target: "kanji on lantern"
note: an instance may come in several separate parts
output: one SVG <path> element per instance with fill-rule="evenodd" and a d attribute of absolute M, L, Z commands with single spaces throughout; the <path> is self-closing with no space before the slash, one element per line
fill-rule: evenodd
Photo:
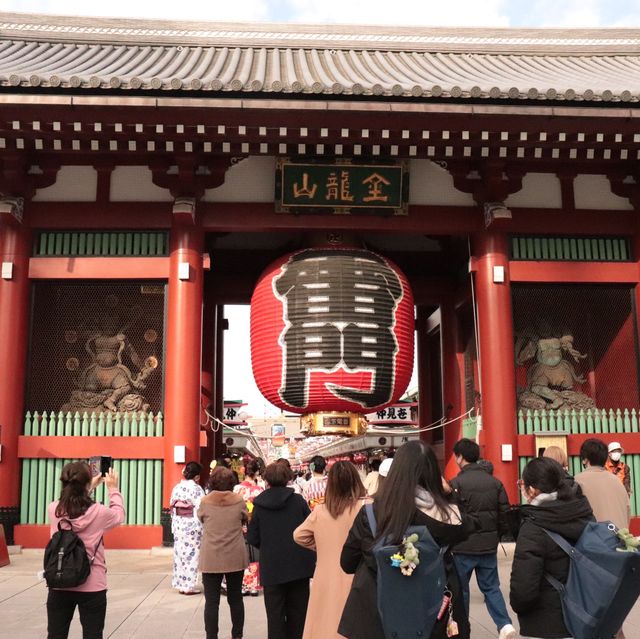
<path fill-rule="evenodd" d="M 359 249 L 328 248 L 304 250 L 290 255 L 266 270 L 256 287 L 252 301 L 251 327 L 253 368 L 258 386 L 268 400 L 286 409 L 307 412 L 318 410 L 353 410 L 367 412 L 396 401 L 408 383 L 413 365 L 413 299 L 406 278 L 392 263 L 377 254 Z"/>

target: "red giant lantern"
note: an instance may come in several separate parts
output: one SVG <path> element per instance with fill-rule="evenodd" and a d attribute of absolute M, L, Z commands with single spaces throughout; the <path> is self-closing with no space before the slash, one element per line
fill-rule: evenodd
<path fill-rule="evenodd" d="M 405 276 L 396 266 L 385 258 L 366 250 L 340 247 L 306 249 L 282 257 L 267 268 L 258 281 L 251 301 L 251 349 L 254 377 L 261 392 L 269 401 L 284 410 L 304 414 L 311 434 L 361 432 L 365 423 L 362 414 L 376 411 L 397 401 L 408 385 L 413 369 L 414 318 L 413 297 Z"/>

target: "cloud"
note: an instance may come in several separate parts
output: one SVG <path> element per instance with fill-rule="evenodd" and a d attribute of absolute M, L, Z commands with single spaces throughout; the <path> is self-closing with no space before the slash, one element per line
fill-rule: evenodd
<path fill-rule="evenodd" d="M 103 3 L 94 3 L 83 0 L 0 0 L 0 10 L 21 12 L 40 13 L 58 15 L 120 17 L 175 20 L 238 21 L 265 21 L 270 19 L 269 0 L 237 0 L 230 2 L 219 0 L 210 3 L 189 1 L 161 3 L 151 0 L 113 0 Z"/>
<path fill-rule="evenodd" d="M 600 0 L 565 0 L 561 2 L 554 0 L 539 0 L 528 4 L 522 12 L 518 11 L 512 12 L 513 21 L 520 26 L 550 27 L 565 28 L 585 28 L 602 26 L 604 3 Z"/>
<path fill-rule="evenodd" d="M 333 24 L 482 27 L 498 26 L 541 27 L 587 27 L 608 26 L 629 27 L 640 24 L 637 0 L 448 0 L 437 0 L 396 0 L 392 3 L 380 0 L 275 0 L 245 0 L 204 2 L 192 0 L 170 3 L 160 3 L 150 0 L 113 0 L 107 3 L 91 3 L 84 0 L 0 0 L 0 10 L 37 13 L 81 16 L 136 17 L 149 19 L 257 22 L 261 21 Z"/>
<path fill-rule="evenodd" d="M 289 17 L 291 21 L 307 23 L 327 23 L 426 26 L 508 26 L 509 21 L 506 12 L 507 0 L 450 0 L 446 2 L 403 0 L 395 0 L 392 4 L 384 0 L 289 0 L 290 10 Z"/>

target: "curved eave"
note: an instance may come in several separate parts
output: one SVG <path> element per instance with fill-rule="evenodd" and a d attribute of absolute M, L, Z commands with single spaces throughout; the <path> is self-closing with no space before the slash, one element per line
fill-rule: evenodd
<path fill-rule="evenodd" d="M 69 45 L 5 41 L 0 44 L 0 86 L 40 88 L 77 92 L 92 90 L 139 92 L 157 91 L 221 93 L 284 94 L 379 97 L 481 99 L 619 102 L 637 102 L 640 97 L 640 56 L 562 58 L 562 61 L 544 56 L 495 56 L 487 54 L 454 54 L 403 52 L 310 50 L 197 47 L 153 47 L 93 45 Z"/>
<path fill-rule="evenodd" d="M 139 93 L 165 91 L 184 93 L 275 95 L 360 96 L 380 98 L 535 101 L 598 102 L 638 102 L 640 97 L 640 30 L 429 29 L 376 27 L 194 23 L 159 21 L 70 18 L 0 14 L 0 87 L 43 89 L 80 94 L 91 91 Z"/>

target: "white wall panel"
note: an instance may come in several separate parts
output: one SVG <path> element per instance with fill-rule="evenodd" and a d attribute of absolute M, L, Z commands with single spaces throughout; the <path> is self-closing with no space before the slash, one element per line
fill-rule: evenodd
<path fill-rule="evenodd" d="M 227 171 L 224 185 L 214 189 L 207 190 L 202 200 L 212 202 L 273 202 L 274 200 L 276 158 L 272 156 L 251 156 L 230 167 Z"/>
<path fill-rule="evenodd" d="M 577 209 L 600 209 L 623 210 L 633 210 L 632 206 L 627 198 L 623 198 L 616 195 L 611 192 L 610 184 L 605 175 L 589 175 L 581 174 L 576 177 L 574 181 L 575 205 Z"/>
<path fill-rule="evenodd" d="M 548 173 L 528 173 L 523 178 L 522 189 L 508 197 L 505 202 L 506 205 L 516 207 L 549 208 L 561 208 L 562 204 L 561 191 L 561 184 L 559 179 L 556 175 Z"/>
<path fill-rule="evenodd" d="M 46 201 L 57 202 L 61 201 L 78 202 L 92 202 L 96 200 L 97 177 L 97 172 L 93 167 L 87 166 L 73 166 L 62 166 L 58 172 L 56 182 L 51 186 L 43 189 L 39 189 L 34 197 L 34 201 Z"/>
<path fill-rule="evenodd" d="M 448 171 L 430 160 L 410 160 L 410 187 L 409 204 L 414 205 L 438 205 L 471 206 L 475 204 L 471 195 L 455 189 L 452 176 Z"/>
<path fill-rule="evenodd" d="M 157 202 L 166 201 L 172 201 L 173 199 L 168 189 L 164 189 L 153 184 L 151 170 L 146 166 L 118 166 L 114 170 L 111 176 L 110 200 L 114 202 L 125 201 L 134 201 L 138 202 L 149 201 Z"/>

